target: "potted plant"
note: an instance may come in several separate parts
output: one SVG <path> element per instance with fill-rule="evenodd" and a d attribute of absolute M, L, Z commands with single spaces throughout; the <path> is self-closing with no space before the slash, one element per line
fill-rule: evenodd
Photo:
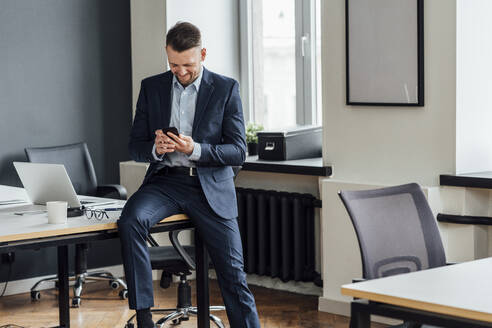
<path fill-rule="evenodd" d="M 246 131 L 246 140 L 248 148 L 248 155 L 250 156 L 257 155 L 258 153 L 258 141 L 257 132 L 262 131 L 264 126 L 254 123 L 251 122 L 247 124 Z"/>

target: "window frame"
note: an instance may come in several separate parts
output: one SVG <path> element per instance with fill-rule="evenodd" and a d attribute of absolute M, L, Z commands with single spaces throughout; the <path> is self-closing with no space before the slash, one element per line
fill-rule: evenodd
<path fill-rule="evenodd" d="M 317 94 L 316 69 L 316 0 L 295 0 L 295 38 L 296 90 L 296 123 L 299 125 L 321 125 L 321 117 L 318 117 L 317 104 Z M 253 64 L 254 60 L 253 47 L 252 4 L 253 6 L 253 0 L 239 0 L 240 42 L 240 76 L 241 93 L 243 105 L 243 111 L 246 122 L 250 122 L 263 123 L 255 121 L 255 115 L 253 107 L 254 101 L 254 79 Z"/>

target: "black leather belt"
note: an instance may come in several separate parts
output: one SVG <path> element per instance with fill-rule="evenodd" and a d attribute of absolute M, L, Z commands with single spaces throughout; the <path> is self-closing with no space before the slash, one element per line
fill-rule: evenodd
<path fill-rule="evenodd" d="M 178 175 L 193 176 L 197 176 L 197 173 L 196 168 L 188 167 L 182 167 L 184 166 L 178 167 L 170 167 L 166 166 L 159 170 L 156 174 L 159 175 Z"/>

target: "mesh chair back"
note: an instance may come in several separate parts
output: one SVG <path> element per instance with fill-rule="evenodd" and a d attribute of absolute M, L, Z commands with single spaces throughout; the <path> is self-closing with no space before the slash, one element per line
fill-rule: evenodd
<path fill-rule="evenodd" d="M 88 195 L 92 196 L 96 195 L 97 185 L 97 180 L 93 164 L 87 146 L 85 142 L 51 147 L 27 148 L 25 150 L 27 158 L 30 162 L 58 164 L 63 164 L 65 167 L 73 185 L 76 193 L 80 195 Z"/>
<path fill-rule="evenodd" d="M 358 191 L 340 191 L 339 194 L 348 212 L 354 226 L 359 243 L 363 266 L 363 278 L 371 279 L 436 267 L 442 266 L 446 263 L 444 250 L 437 224 L 425 197 L 419 185 L 413 183 L 404 185 L 379 189 Z"/>

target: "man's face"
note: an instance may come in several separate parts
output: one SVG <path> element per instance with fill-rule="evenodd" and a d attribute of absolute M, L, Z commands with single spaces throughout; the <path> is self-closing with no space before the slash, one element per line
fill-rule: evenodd
<path fill-rule="evenodd" d="M 198 47 L 191 48 L 182 52 L 178 52 L 174 50 L 171 46 L 167 46 L 166 49 L 169 64 L 172 72 L 183 86 L 187 86 L 196 80 L 200 73 L 202 62 L 205 58 L 206 54 L 206 48 L 201 49 Z"/>

